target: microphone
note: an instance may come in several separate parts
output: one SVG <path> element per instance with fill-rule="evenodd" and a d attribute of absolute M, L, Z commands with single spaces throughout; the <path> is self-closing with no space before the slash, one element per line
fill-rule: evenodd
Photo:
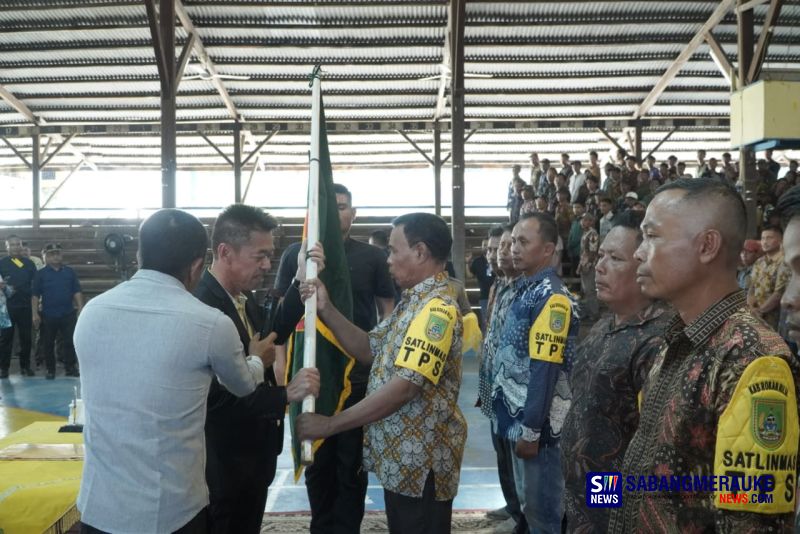
<path fill-rule="evenodd" d="M 269 293 L 265 298 L 263 305 L 264 317 L 264 321 L 260 332 L 260 336 L 263 340 L 269 333 L 273 331 L 274 323 L 277 315 L 279 299 Z"/>

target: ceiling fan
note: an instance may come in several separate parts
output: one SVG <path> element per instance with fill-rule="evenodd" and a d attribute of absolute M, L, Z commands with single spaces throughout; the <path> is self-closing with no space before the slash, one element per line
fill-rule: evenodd
<path fill-rule="evenodd" d="M 198 80 L 211 81 L 215 79 L 228 80 L 249 80 L 251 76 L 243 75 L 212 74 L 208 69 L 201 65 L 191 65 L 191 64 L 186 67 L 187 71 L 191 70 L 195 73 L 184 74 L 182 80 L 188 81 L 191 80 Z"/>

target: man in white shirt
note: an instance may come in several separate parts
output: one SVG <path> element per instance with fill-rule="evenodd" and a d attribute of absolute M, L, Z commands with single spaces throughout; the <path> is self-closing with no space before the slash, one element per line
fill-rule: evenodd
<path fill-rule="evenodd" d="M 578 201 L 581 189 L 585 185 L 586 179 L 586 174 L 581 169 L 581 162 L 578 160 L 572 160 L 571 165 L 573 170 L 573 174 L 570 178 L 569 183 L 570 197 L 572 201 Z"/>
<path fill-rule="evenodd" d="M 202 274 L 208 243 L 207 232 L 197 218 L 180 210 L 166 209 L 156 212 L 141 225 L 139 239 L 139 270 L 133 278 L 88 302 L 77 323 L 74 339 L 81 370 L 81 384 L 86 416 L 84 433 L 86 455 L 77 506 L 82 516 L 82 532 L 146 533 L 205 533 L 207 526 L 208 491 L 205 479 L 205 450 L 204 429 L 208 392 L 213 375 L 231 392 L 241 396 L 251 393 L 263 379 L 265 367 L 274 361 L 274 333 L 262 340 L 257 333 L 250 342 L 247 358 L 232 319 L 197 300 L 191 293 Z"/>

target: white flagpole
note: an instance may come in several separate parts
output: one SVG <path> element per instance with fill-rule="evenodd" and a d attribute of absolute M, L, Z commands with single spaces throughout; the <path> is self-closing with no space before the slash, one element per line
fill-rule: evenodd
<path fill-rule="evenodd" d="M 306 245 L 307 249 L 313 246 L 319 239 L 319 215 L 320 139 L 320 115 L 321 97 L 319 71 L 318 66 L 312 75 L 312 90 L 311 135 L 309 169 L 308 202 L 308 224 Z M 317 297 L 314 293 L 305 303 L 304 353 L 303 366 L 307 368 L 316 366 L 316 347 Z M 301 464 L 308 465 L 313 464 L 314 458 L 311 440 L 304 440 L 301 444 Z M 315 413 L 315 398 L 310 395 L 303 398 L 302 413 Z M 316 279 L 317 275 L 317 264 L 306 258 L 306 280 Z"/>

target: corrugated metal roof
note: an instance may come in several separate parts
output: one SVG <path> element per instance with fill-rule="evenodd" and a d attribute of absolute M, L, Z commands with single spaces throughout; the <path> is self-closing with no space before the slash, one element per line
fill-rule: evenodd
<path fill-rule="evenodd" d="M 314 64 L 323 64 L 326 114 L 329 121 L 432 121 L 437 106 L 448 12 L 447 1 L 371 0 L 337 1 L 270 0 L 184 0 L 184 5 L 235 106 L 246 121 L 309 121 L 310 99 L 307 78 Z M 628 119 L 719 3 L 703 0 L 509 1 L 469 1 L 466 8 L 465 69 L 470 76 L 465 80 L 465 111 L 467 120 Z M 0 83 L 47 123 L 158 123 L 160 86 L 144 3 L 139 0 L 5 0 L 0 7 Z M 702 44 L 646 117 L 713 118 L 727 116 L 730 88 Z M 467 146 L 467 161 L 503 162 L 523 158 L 531 146 L 546 151 L 601 149 L 609 145 L 595 129 L 560 124 L 554 128 L 541 127 L 517 131 L 478 131 Z M 331 133 L 331 150 L 339 163 L 422 162 L 421 157 L 394 131 L 364 134 Z M 72 142 L 105 164 L 140 163 L 157 167 L 159 140 L 152 132 L 140 135 L 80 135 Z M 232 116 L 210 79 L 183 80 L 178 88 L 177 115 L 182 122 L 232 121 Z M 785 0 L 764 68 L 800 70 L 800 0 Z M 729 134 L 715 126 L 685 126 L 663 145 L 664 151 L 691 151 L 699 142 L 713 150 L 723 149 Z M 177 139 L 183 166 L 219 166 L 225 163 L 200 137 L 181 133 Z M 306 163 L 307 134 L 281 133 L 262 149 L 286 162 Z M 736 58 L 736 17 L 731 11 L 713 31 L 729 58 Z M 0 124 L 25 125 L 25 117 L 0 101 Z M 655 146 L 670 127 L 644 131 L 645 148 Z M 432 152 L 431 132 L 408 132 L 420 147 Z M 20 164 L 8 147 L 0 143 L 0 166 Z M 56 155 L 52 165 L 75 165 L 73 154 Z M 762 4 L 754 9 L 756 24 L 763 22 L 768 7 Z M 211 136 L 229 151 L 232 138 L 227 134 Z M 176 55 L 186 40 L 186 31 L 178 25 Z M 29 139 L 10 137 L 13 143 L 30 153 Z M 188 74 L 200 72 L 199 58 L 193 53 Z M 136 157 L 137 147 L 146 153 L 146 161 Z"/>

